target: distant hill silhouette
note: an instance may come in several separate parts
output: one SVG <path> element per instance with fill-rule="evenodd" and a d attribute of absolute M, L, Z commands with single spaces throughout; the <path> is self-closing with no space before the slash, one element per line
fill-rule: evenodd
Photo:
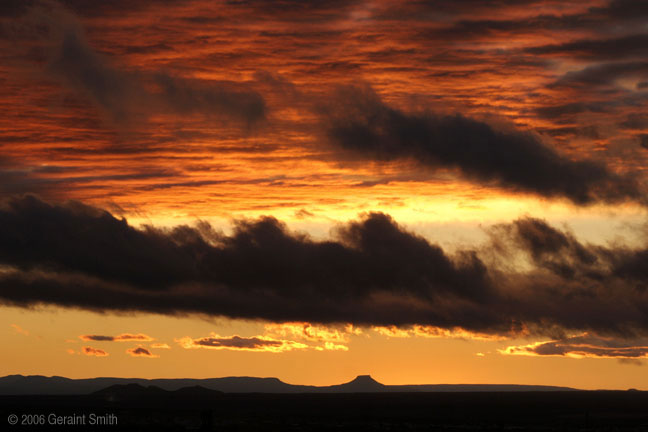
<path fill-rule="evenodd" d="M 221 397 L 224 393 L 220 391 L 206 388 L 198 385 L 189 387 L 185 387 L 172 391 L 162 389 L 152 385 L 147 387 L 134 383 L 129 384 L 116 384 L 92 393 L 92 395 L 108 402 L 120 403 L 127 402 L 138 402 L 147 401 L 153 403 L 169 403 L 178 401 L 187 402 L 194 400 L 204 401 Z"/>
<path fill-rule="evenodd" d="M 360 375 L 350 382 L 339 385 L 334 385 L 322 388 L 323 391 L 334 393 L 370 393 L 383 392 L 388 390 L 390 386 L 383 385 L 375 380 L 369 375 Z"/>
<path fill-rule="evenodd" d="M 570 391 L 576 389 L 565 387 L 528 385 L 476 384 L 389 385 L 381 384 L 368 375 L 361 375 L 349 382 L 337 385 L 322 386 L 290 385 L 276 378 L 231 377 L 200 379 L 164 379 L 110 378 L 71 379 L 58 376 L 47 377 L 39 376 L 10 375 L 0 378 L 0 395 L 78 395 L 96 393 L 107 395 L 111 392 L 116 397 L 131 397 L 126 394 L 136 397 L 169 397 L 165 393 L 178 391 L 182 394 L 206 394 L 214 391 L 226 393 L 371 393 L 394 392 L 482 392 L 494 391 L 501 392 L 532 391 Z"/>

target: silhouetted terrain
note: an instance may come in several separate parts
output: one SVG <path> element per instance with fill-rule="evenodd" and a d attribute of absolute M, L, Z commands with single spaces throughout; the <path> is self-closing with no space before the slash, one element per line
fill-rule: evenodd
<path fill-rule="evenodd" d="M 347 393 L 321 394 L 222 393 L 197 387 L 169 391 L 150 386 L 144 387 L 137 384 L 116 385 L 89 395 L 0 396 L 0 415 L 3 420 L 14 414 L 23 419 L 24 414 L 43 416 L 47 420 L 53 414 L 59 417 L 77 415 L 89 420 L 92 414 L 116 419 L 112 424 L 94 427 L 103 430 L 136 430 L 291 431 L 437 431 L 521 430 L 542 431 L 648 431 L 648 392 L 628 391 L 490 392 Z M 86 421 L 85 428 L 50 426 L 56 430 L 85 430 L 91 425 Z M 15 430 L 30 430 L 29 426 L 13 426 Z M 48 429 L 48 423 L 42 426 L 33 426 L 33 430 Z"/>
<path fill-rule="evenodd" d="M 583 391 L 549 386 L 467 385 L 385 386 L 366 375 L 344 384 L 326 387 L 292 386 L 274 378 L 231 377 L 200 380 L 154 380 L 106 378 L 75 380 L 60 378 L 11 376 L 0 379 L 2 393 L 12 392 L 17 394 L 0 396 L 0 418 L 7 419 L 16 414 L 19 423 L 14 430 L 41 430 L 51 427 L 60 430 L 92 429 L 91 419 L 104 419 L 104 423 L 93 428 L 107 430 L 190 430 L 245 431 L 269 430 L 404 431 L 443 430 L 447 431 L 508 430 L 554 431 L 561 430 L 594 431 L 648 431 L 648 391 Z M 67 419 L 85 422 L 82 428 L 50 424 L 50 419 Z M 43 425 L 20 424 L 42 418 Z M 24 395 L 37 390 L 42 394 Z"/>
<path fill-rule="evenodd" d="M 0 379 L 0 395 L 74 395 L 89 394 L 113 385 L 136 384 L 145 387 L 153 386 L 165 390 L 175 390 L 186 387 L 198 386 L 227 393 L 349 393 L 362 392 L 366 393 L 387 392 L 462 392 L 499 391 L 503 392 L 520 391 L 567 391 L 575 389 L 564 387 L 528 385 L 457 384 L 411 385 L 383 385 L 367 375 L 362 375 L 350 382 L 338 385 L 317 387 L 313 386 L 287 384 L 276 378 L 232 377 L 201 379 L 163 379 L 109 378 L 73 379 L 59 377 L 10 375 Z"/>

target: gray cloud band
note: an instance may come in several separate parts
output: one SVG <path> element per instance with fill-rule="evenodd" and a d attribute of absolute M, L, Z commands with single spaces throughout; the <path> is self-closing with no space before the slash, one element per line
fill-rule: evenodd
<path fill-rule="evenodd" d="M 496 334 L 529 333 L 561 337 L 569 330 L 582 330 L 625 337 L 648 334 L 648 249 L 594 247 L 586 244 L 538 219 L 527 218 L 493 228 L 498 250 L 511 249 L 526 256 L 531 267 L 528 271 L 514 271 L 501 260 L 484 257 L 477 248 L 450 255 L 440 247 L 400 227 L 393 219 L 383 213 L 372 213 L 338 228 L 333 240 L 316 241 L 303 234 L 288 231 L 284 224 L 271 217 L 238 222 L 232 235 L 217 234 L 208 224 L 163 230 L 150 227 L 138 230 L 107 212 L 76 202 L 54 205 L 30 196 L 6 201 L 0 211 L 0 298 L 4 304 L 23 306 L 48 304 L 99 311 L 136 311 L 175 315 L 197 314 L 278 321 L 302 321 L 367 325 L 403 325 L 419 324 Z"/>

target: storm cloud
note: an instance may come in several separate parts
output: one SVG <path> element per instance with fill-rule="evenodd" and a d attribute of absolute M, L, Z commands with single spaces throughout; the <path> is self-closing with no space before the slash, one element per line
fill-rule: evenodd
<path fill-rule="evenodd" d="M 642 200 L 643 196 L 637 183 L 631 178 L 618 175 L 609 170 L 603 163 L 590 160 L 572 160 L 545 144 L 535 135 L 526 132 L 499 130 L 489 124 L 459 115 L 409 114 L 385 104 L 373 90 L 367 87 L 348 87 L 341 89 L 336 101 L 323 109 L 326 132 L 333 145 L 347 152 L 349 158 L 377 161 L 412 160 L 429 169 L 455 169 L 468 179 L 514 191 L 531 193 L 546 197 L 566 198 L 577 204 L 586 204 L 599 201 L 616 202 L 627 200 Z"/>
<path fill-rule="evenodd" d="M 217 233 L 206 223 L 163 230 L 150 227 L 139 230 L 107 212 L 78 202 L 51 205 L 32 196 L 7 200 L 0 211 L 0 298 L 4 304 L 21 306 L 54 305 L 105 312 L 150 312 L 174 315 L 196 314 L 286 322 L 339 323 L 384 326 L 426 325 L 454 331 L 458 328 L 485 334 L 533 334 L 562 335 L 570 329 L 625 336 L 648 334 L 648 271 L 648 249 L 614 248 L 588 245 L 538 219 L 527 218 L 493 228 L 498 241 L 489 247 L 501 251 L 502 258 L 482 257 L 480 250 L 462 250 L 452 255 L 427 240 L 402 228 L 388 215 L 373 212 L 339 227 L 330 241 L 315 241 L 306 235 L 289 231 L 284 224 L 270 217 L 239 221 L 230 236 Z M 528 257 L 528 269 L 512 267 L 506 256 L 507 248 Z M 90 335 L 91 341 L 102 335 Z"/>

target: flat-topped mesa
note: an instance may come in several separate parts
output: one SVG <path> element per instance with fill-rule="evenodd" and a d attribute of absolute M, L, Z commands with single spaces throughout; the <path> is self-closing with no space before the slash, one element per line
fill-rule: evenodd
<path fill-rule="evenodd" d="M 369 375 L 359 375 L 353 380 L 340 386 L 350 390 L 364 392 L 371 392 L 384 389 L 385 386 L 375 380 Z"/>

